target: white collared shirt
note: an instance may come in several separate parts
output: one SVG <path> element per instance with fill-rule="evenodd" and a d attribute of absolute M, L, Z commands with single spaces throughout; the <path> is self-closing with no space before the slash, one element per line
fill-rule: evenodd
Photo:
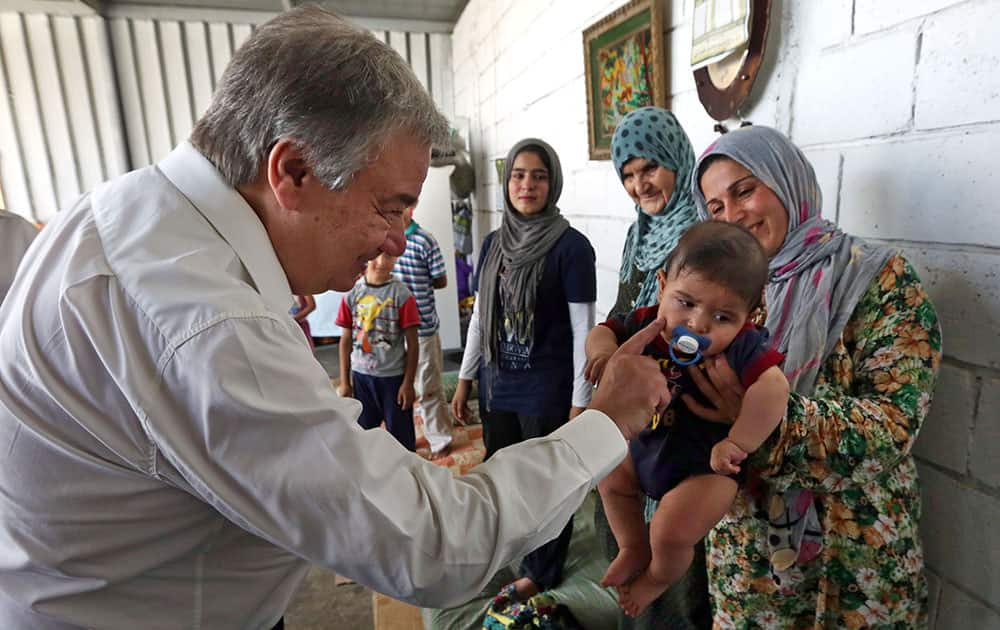
<path fill-rule="evenodd" d="M 0 628 L 270 628 L 283 612 L 311 561 L 400 599 L 431 606 L 448 606 L 467 600 L 504 564 L 556 536 L 590 489 L 625 456 L 626 445 L 615 425 L 603 414 L 591 410 L 550 436 L 506 449 L 461 478 L 406 451 L 385 431 L 364 431 L 356 424 L 360 403 L 337 396 L 290 315 L 291 290 L 260 220 L 203 156 L 185 142 L 160 163 L 107 182 L 62 213 L 40 234 L 0 315 Z"/>

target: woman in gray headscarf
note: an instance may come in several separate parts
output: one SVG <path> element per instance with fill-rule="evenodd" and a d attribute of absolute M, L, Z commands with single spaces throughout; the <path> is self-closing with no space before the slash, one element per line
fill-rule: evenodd
<path fill-rule="evenodd" d="M 556 204 L 562 190 L 562 174 L 558 156 L 547 143 L 531 137 L 515 144 L 505 162 L 503 185 L 505 207 L 501 227 L 487 236 L 482 245 L 477 275 L 478 292 L 470 325 L 457 390 L 452 402 L 454 414 L 462 421 L 470 414 L 467 403 L 472 380 L 478 377 L 480 406 L 487 459 L 504 446 L 551 433 L 589 405 L 591 387 L 584 377 L 584 340 L 593 323 L 596 294 L 595 254 L 586 236 L 569 226 Z M 570 521 L 558 538 L 528 555 L 522 564 L 520 577 L 511 587 L 522 600 L 559 583 L 573 527 Z"/>
<path fill-rule="evenodd" d="M 709 573 L 717 626 L 795 628 L 925 627 L 927 590 L 918 527 L 921 506 L 915 466 L 910 450 L 930 404 L 941 348 L 941 335 L 936 313 L 912 267 L 901 254 L 844 233 L 821 216 L 822 198 L 812 167 L 801 151 L 777 130 L 754 126 L 724 134 L 699 160 L 691 188 L 703 218 L 740 223 L 758 238 L 770 258 L 771 279 L 766 289 L 766 321 L 776 348 L 787 356 L 783 368 L 793 389 L 785 420 L 750 462 L 763 483 L 742 488 L 731 511 L 709 536 Z M 692 373 L 714 410 L 685 397 L 690 408 L 707 419 L 734 418 L 744 391 L 727 363 L 714 361 Z"/>

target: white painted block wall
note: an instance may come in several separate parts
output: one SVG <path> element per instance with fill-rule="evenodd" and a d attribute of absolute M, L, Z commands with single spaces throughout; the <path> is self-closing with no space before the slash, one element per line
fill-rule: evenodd
<path fill-rule="evenodd" d="M 824 215 L 848 231 L 901 247 L 919 269 L 943 320 L 945 357 L 932 413 L 915 449 L 920 462 L 925 501 L 924 536 L 931 589 L 933 627 L 1000 629 L 1000 213 L 1000 184 L 995 167 L 1000 137 L 1000 7 L 998 0 L 774 0 L 776 11 L 762 75 L 742 116 L 788 132 L 812 159 L 824 192 Z M 622 0 L 471 0 L 456 26 L 452 39 L 456 115 L 469 118 L 478 180 L 476 233 L 480 239 L 500 222 L 495 206 L 497 181 L 492 161 L 524 136 L 536 135 L 552 143 L 562 158 L 565 180 L 560 206 L 573 225 L 589 236 L 598 256 L 598 311 L 604 315 L 614 301 L 623 236 L 635 214 L 608 161 L 588 161 L 581 30 L 623 4 Z M 688 132 L 698 153 L 714 139 L 713 122 L 701 109 L 687 65 L 692 0 L 663 0 L 670 106 Z"/>

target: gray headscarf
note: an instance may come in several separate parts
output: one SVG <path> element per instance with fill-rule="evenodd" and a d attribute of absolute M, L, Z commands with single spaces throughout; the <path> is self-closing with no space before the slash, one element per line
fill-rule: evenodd
<path fill-rule="evenodd" d="M 503 337 L 531 348 L 534 336 L 534 314 L 538 287 L 543 275 L 546 255 L 570 225 L 556 205 L 562 190 L 562 174 L 559 159 L 553 148 L 543 141 L 535 138 L 528 138 L 516 143 L 507 155 L 502 183 L 505 205 L 501 227 L 493 239 L 480 271 L 479 307 L 483 365 L 490 369 L 496 350 L 496 345 L 503 325 Z M 544 153 L 549 169 L 549 190 L 544 210 L 526 217 L 515 210 L 509 197 L 508 186 L 516 156 L 526 149 Z M 498 290 L 502 313 L 498 321 L 496 309 Z"/>
<path fill-rule="evenodd" d="M 822 363 L 830 355 L 859 300 L 893 253 L 889 248 L 868 244 L 864 240 L 844 233 L 834 224 L 821 217 L 822 196 L 813 168 L 803 153 L 783 134 L 769 127 L 750 126 L 725 134 L 705 151 L 694 170 L 691 186 L 702 219 L 709 218 L 699 181 L 703 163 L 713 155 L 726 156 L 741 164 L 776 194 L 789 214 L 788 233 L 780 249 L 769 262 L 770 279 L 766 289 L 767 324 L 776 348 L 785 354 L 784 370 L 793 390 L 804 395 L 812 395 Z"/>
<path fill-rule="evenodd" d="M 655 275 L 681 236 L 699 218 L 687 184 L 696 158 L 688 136 L 670 111 L 657 107 L 643 107 L 627 113 L 615 130 L 611 145 L 611 153 L 614 166 L 620 178 L 625 164 L 633 158 L 645 159 L 675 173 L 675 183 L 672 195 L 658 214 L 649 216 L 636 204 L 637 219 L 629 229 L 620 270 L 620 281 L 627 283 L 636 271 L 643 275 L 643 282 L 635 304 L 636 308 L 656 304 L 658 287 Z"/>

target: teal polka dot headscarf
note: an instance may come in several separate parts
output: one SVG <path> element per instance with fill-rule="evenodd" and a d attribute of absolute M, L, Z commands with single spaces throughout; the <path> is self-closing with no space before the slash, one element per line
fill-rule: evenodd
<path fill-rule="evenodd" d="M 612 138 L 611 153 L 616 171 L 621 179 L 623 166 L 632 158 L 643 158 L 675 172 L 675 185 L 672 195 L 662 211 L 654 216 L 648 215 L 636 204 L 637 220 L 629 230 L 620 271 L 620 280 L 627 283 L 636 271 L 645 275 L 635 308 L 653 305 L 657 300 L 656 272 L 663 264 L 667 255 L 675 246 L 680 237 L 698 218 L 697 209 L 688 185 L 695 160 L 694 151 L 687 135 L 671 112 L 657 107 L 646 107 L 630 111 L 618 125 Z"/>

